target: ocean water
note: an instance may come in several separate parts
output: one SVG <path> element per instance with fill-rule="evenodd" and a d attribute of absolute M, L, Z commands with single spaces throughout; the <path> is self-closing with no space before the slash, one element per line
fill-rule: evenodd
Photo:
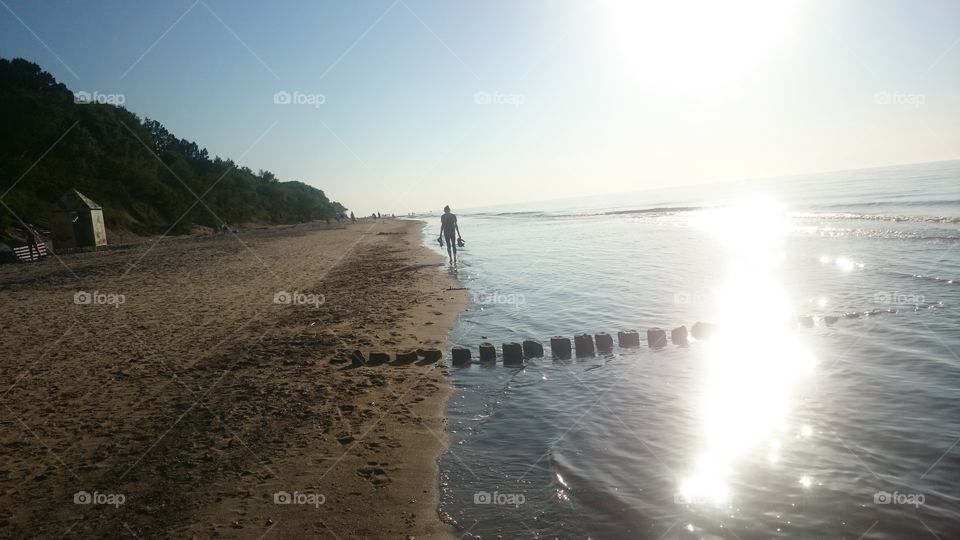
<path fill-rule="evenodd" d="M 479 343 L 541 339 L 547 354 L 519 368 L 476 364 L 451 370 L 455 390 L 448 404 L 450 448 L 440 460 L 441 512 L 466 538 L 960 538 L 960 286 L 960 161 L 926 164 L 462 211 L 457 213 L 467 245 L 456 268 L 446 268 L 468 287 L 475 300 L 452 332 L 453 341 L 475 349 Z M 551 359 L 549 336 L 661 327 L 668 329 L 698 321 L 714 322 L 719 328 L 711 339 L 653 350 L 642 340 L 641 347 L 573 360 Z M 431 217 L 424 240 L 436 250 L 437 217 Z M 797 322 L 805 314 L 814 317 L 810 328 Z"/>

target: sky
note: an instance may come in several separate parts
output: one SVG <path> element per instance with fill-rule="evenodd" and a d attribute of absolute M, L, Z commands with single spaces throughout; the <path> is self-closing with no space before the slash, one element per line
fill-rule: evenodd
<path fill-rule="evenodd" d="M 462 2 L 410 0 L 328 1 L 171 0 L 162 2 L 0 0 L 0 57 L 33 60 L 72 90 L 118 96 L 132 113 L 158 120 L 175 134 L 248 167 L 314 185 L 359 214 L 436 211 L 445 204 L 458 208 L 917 162 L 960 159 L 960 6 L 955 0 L 728 1 L 552 0 Z"/>

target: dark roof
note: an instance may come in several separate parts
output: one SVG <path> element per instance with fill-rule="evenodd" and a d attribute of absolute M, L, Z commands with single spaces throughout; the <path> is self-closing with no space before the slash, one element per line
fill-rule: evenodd
<path fill-rule="evenodd" d="M 74 211 L 88 209 L 101 209 L 101 206 L 79 192 L 75 189 L 70 189 L 56 202 L 52 206 L 53 210 L 66 211 Z"/>

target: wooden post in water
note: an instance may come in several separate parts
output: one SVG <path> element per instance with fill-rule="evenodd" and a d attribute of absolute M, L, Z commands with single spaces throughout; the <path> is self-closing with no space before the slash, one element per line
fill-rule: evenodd
<path fill-rule="evenodd" d="M 612 351 L 613 347 L 613 337 L 609 334 L 605 332 L 598 332 L 594 337 L 596 345 L 597 350 L 602 353 L 607 353 Z"/>
<path fill-rule="evenodd" d="M 453 365 L 457 366 L 462 365 L 467 365 L 471 363 L 471 352 L 469 348 L 459 346 L 455 346 L 451 349 L 452 361 Z"/>
<path fill-rule="evenodd" d="M 494 345 L 488 342 L 484 342 L 479 345 L 479 356 L 481 362 L 496 362 L 496 349 Z"/>
<path fill-rule="evenodd" d="M 647 330 L 647 336 L 648 346 L 651 348 L 661 348 L 667 345 L 667 339 L 665 330 L 655 327 Z"/>
<path fill-rule="evenodd" d="M 587 357 L 595 355 L 595 350 L 593 338 L 590 334 L 582 333 L 574 336 L 574 341 L 577 357 Z"/>
<path fill-rule="evenodd" d="M 671 340 L 675 345 L 682 346 L 688 346 L 688 331 L 685 326 L 681 326 L 671 330 Z"/>
<path fill-rule="evenodd" d="M 507 342 L 502 344 L 502 353 L 504 365 L 523 365 L 523 350 L 521 344 L 516 342 Z"/>
<path fill-rule="evenodd" d="M 522 346 L 523 350 L 523 354 L 525 358 L 529 358 L 544 357 L 544 351 L 542 343 L 537 340 L 528 339 L 523 342 Z"/>
<path fill-rule="evenodd" d="M 638 332 L 634 330 L 618 331 L 618 343 L 620 347 L 639 347 L 640 343 L 640 337 Z"/>
<path fill-rule="evenodd" d="M 697 340 L 704 340 L 709 338 L 716 330 L 716 326 L 711 324 L 698 321 L 692 326 L 690 334 Z"/>
<path fill-rule="evenodd" d="M 569 338 L 562 336 L 555 336 L 551 338 L 551 347 L 553 356 L 557 358 L 566 359 L 571 358 L 571 344 Z"/>

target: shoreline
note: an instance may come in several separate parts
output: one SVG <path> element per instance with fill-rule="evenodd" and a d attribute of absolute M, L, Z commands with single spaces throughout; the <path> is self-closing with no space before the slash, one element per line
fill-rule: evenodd
<path fill-rule="evenodd" d="M 11 352 L 0 365 L 3 380 L 0 488 L 0 532 L 17 536 L 105 536 L 134 533 L 140 537 L 453 537 L 453 528 L 439 518 L 438 460 L 447 447 L 445 408 L 452 389 L 447 362 L 353 367 L 349 354 L 433 347 L 449 350 L 449 333 L 468 300 L 453 276 L 439 270 L 446 262 L 421 242 L 424 222 L 386 219 L 333 228 L 316 223 L 276 227 L 220 237 L 171 239 L 123 249 L 74 254 L 33 264 L 0 266 L 0 299 L 7 308 L 0 316 L 0 346 Z M 74 504 L 79 492 L 124 496 L 122 505 Z M 74 304 L 79 292 L 97 293 L 92 304 Z M 276 494 L 288 493 L 294 504 L 276 504 Z M 275 295 L 286 292 L 292 303 L 275 304 Z M 96 298 L 114 298 L 113 304 L 97 304 Z"/>

